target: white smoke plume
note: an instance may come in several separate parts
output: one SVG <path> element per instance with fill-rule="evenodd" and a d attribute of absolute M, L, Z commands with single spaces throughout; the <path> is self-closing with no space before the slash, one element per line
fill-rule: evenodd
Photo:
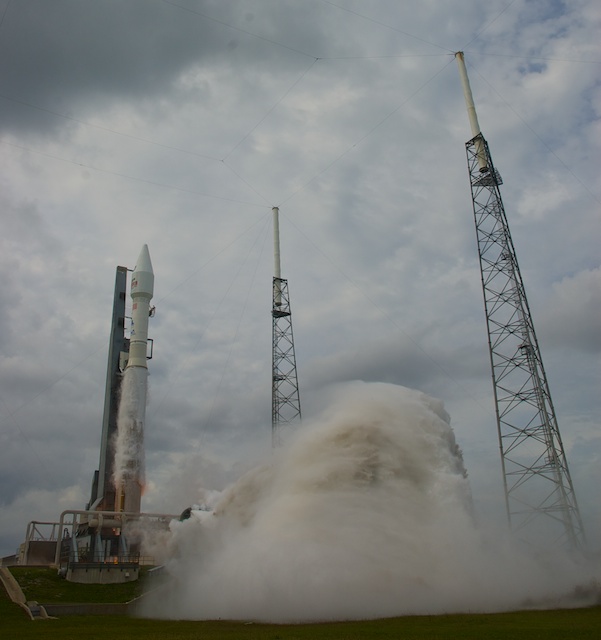
<path fill-rule="evenodd" d="M 113 479 L 116 488 L 129 481 L 134 481 L 143 486 L 145 473 L 144 442 L 144 429 L 148 376 L 148 370 L 141 367 L 130 367 L 125 370 L 121 388 L 121 394 L 117 422 L 117 433 L 114 445 L 115 449 L 114 470 Z"/>
<path fill-rule="evenodd" d="M 179 619 L 242 619 L 289 622 L 372 618 L 401 615 L 504 610 L 524 606 L 529 598 L 551 598 L 546 604 L 558 602 L 557 598 L 578 583 L 580 569 L 565 559 L 545 564 L 514 548 L 509 542 L 484 536 L 477 528 L 471 506 L 470 488 L 460 452 L 442 403 L 418 392 L 391 385 L 375 383 L 353 383 L 342 387 L 322 417 L 312 425 L 304 424 L 293 444 L 276 454 L 270 464 L 251 471 L 223 493 L 209 511 L 193 511 L 191 519 L 173 523 L 167 566 L 169 584 L 150 595 L 141 615 Z"/>

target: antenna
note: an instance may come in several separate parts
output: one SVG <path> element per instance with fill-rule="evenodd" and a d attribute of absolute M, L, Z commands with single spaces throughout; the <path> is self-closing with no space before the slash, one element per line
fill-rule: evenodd
<path fill-rule="evenodd" d="M 280 251 L 279 224 L 279 207 L 272 207 L 273 217 L 274 245 L 274 306 L 281 307 L 281 290 L 280 286 L 281 274 Z"/>
<path fill-rule="evenodd" d="M 480 126 L 478 120 L 465 63 L 463 52 L 457 52 L 455 55 L 458 65 L 460 77 L 463 89 L 465 101 L 472 133 L 472 137 L 476 138 L 481 132 Z M 479 140 L 475 143 L 480 171 L 483 173 L 488 171 L 486 156 L 483 149 L 482 140 L 478 139 Z"/>
<path fill-rule="evenodd" d="M 500 447 L 507 515 L 511 528 L 533 542 L 540 540 L 540 535 L 551 533 L 555 540 L 582 551 L 586 548 L 585 535 L 534 327 L 500 191 L 501 178 L 493 163 L 487 143 L 480 130 L 462 52 L 456 52 L 456 56 L 473 137 L 466 144 L 467 157 L 477 238 L 487 326 L 498 435 Z"/>

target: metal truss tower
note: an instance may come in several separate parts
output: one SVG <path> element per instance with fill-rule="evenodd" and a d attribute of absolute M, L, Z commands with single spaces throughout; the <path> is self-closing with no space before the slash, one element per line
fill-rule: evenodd
<path fill-rule="evenodd" d="M 284 424 L 289 424 L 301 420 L 301 411 L 294 344 L 290 303 L 287 280 L 281 278 L 279 236 L 279 211 L 278 207 L 273 207 L 274 233 L 274 250 L 275 272 L 273 280 L 272 331 L 272 446 L 276 448 L 282 445 L 280 427 Z"/>
<path fill-rule="evenodd" d="M 462 55 L 460 51 L 457 56 L 473 137 L 466 145 L 484 298 L 499 442 L 503 474 L 507 515 L 512 530 L 533 543 L 532 536 L 551 535 L 552 541 L 580 550 L 585 550 L 585 536 L 577 502 L 525 291 L 499 188 L 502 180 L 492 161 L 487 143 L 480 131 Z"/>

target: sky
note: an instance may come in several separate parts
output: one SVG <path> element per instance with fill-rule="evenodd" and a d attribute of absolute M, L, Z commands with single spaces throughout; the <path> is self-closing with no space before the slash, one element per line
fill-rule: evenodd
<path fill-rule="evenodd" d="M 453 52 L 464 51 L 480 124 L 504 181 L 502 192 L 589 544 L 601 548 L 601 450 L 599 372 L 601 299 L 599 166 L 601 158 L 601 8 L 596 0 L 393 1 L 323 0 L 173 0 L 0 0 L 0 555 L 14 553 L 29 521 L 56 521 L 63 510 L 84 508 L 98 464 L 107 356 L 116 265 L 132 268 L 143 244 L 148 244 L 155 272 L 154 316 L 149 331 L 154 341 L 146 431 L 146 512 L 180 513 L 205 490 L 220 490 L 271 453 L 271 304 L 273 268 L 272 206 L 280 207 L 282 277 L 288 279 L 303 417 L 321 409 L 330 387 L 345 381 L 387 382 L 417 389 L 443 401 L 463 455 L 478 516 L 490 526 L 504 526 L 504 505 L 481 287 L 465 152 L 470 130 Z"/>

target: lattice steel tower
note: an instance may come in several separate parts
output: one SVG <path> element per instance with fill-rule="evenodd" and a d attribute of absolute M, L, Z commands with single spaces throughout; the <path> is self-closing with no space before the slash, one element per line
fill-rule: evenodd
<path fill-rule="evenodd" d="M 487 143 L 480 130 L 472 97 L 462 52 L 455 54 L 458 63 L 473 137 L 466 145 L 489 341 L 489 347 L 507 515 L 512 530 L 532 542 L 542 533 L 551 534 L 553 540 L 584 551 L 585 539 L 582 522 L 561 438 L 525 291 L 500 192 L 501 178 L 492 161 Z"/>
<path fill-rule="evenodd" d="M 292 324 L 292 320 L 287 279 L 281 279 L 279 233 L 279 211 L 278 207 L 273 207 L 275 274 L 273 280 L 272 331 L 272 447 L 278 447 L 281 443 L 281 437 L 280 426 L 301 420 L 301 411 Z"/>

